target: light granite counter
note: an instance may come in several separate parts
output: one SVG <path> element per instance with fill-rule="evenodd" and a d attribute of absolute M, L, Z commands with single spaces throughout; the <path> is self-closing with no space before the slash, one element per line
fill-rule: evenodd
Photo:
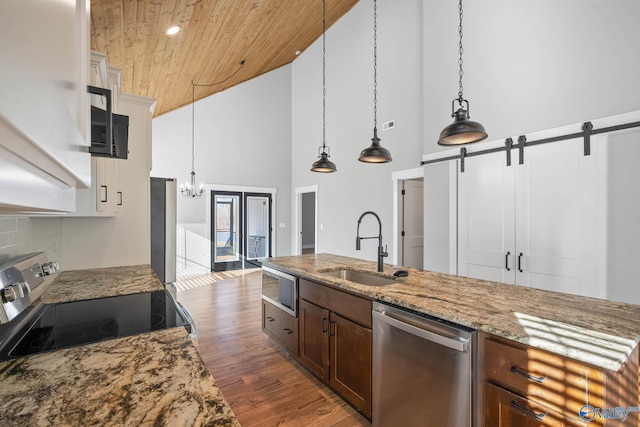
<path fill-rule="evenodd" d="M 618 371 L 627 360 L 640 341 L 640 306 L 537 289 L 407 268 L 410 276 L 396 279 L 397 283 L 384 286 L 368 286 L 324 275 L 324 271 L 346 269 L 382 274 L 392 278 L 396 269 L 386 264 L 383 273 L 376 273 L 376 262 L 327 254 L 295 256 L 265 259 L 264 265 L 289 272 L 300 277 L 331 285 L 353 293 L 406 308 L 463 325 L 613 371 Z"/>
<path fill-rule="evenodd" d="M 163 290 L 164 288 L 150 265 L 136 265 L 132 266 L 64 271 L 59 273 L 53 282 L 43 294 L 41 299 L 44 303 L 49 304 L 91 299 Z"/>
<path fill-rule="evenodd" d="M 185 328 L 180 327 L 107 341 L 13 360 L 0 363 L 0 426 L 193 426 L 239 426 L 238 422 L 186 333 Z"/>

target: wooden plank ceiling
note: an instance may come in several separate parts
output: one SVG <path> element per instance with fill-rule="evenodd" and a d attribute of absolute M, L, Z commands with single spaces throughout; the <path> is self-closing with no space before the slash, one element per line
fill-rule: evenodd
<path fill-rule="evenodd" d="M 196 87 L 195 98 L 201 99 L 292 62 L 296 57 L 296 51 L 303 51 L 322 34 L 322 0 L 91 0 L 90 19 L 91 49 L 106 54 L 109 65 L 122 68 L 123 92 L 157 99 L 155 117 L 190 103 L 192 99 L 192 81 L 198 84 L 212 84 L 228 79 L 220 84 L 208 87 Z M 354 6 L 358 0 L 327 0 L 327 29 Z M 178 24 L 182 30 L 174 36 L 165 35 L 165 30 Z M 239 69 L 242 60 L 246 63 Z"/>

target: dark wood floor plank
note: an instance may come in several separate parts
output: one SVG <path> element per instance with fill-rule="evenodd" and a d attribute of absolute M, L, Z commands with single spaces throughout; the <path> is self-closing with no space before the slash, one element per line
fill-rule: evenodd
<path fill-rule="evenodd" d="M 337 427 L 370 426 L 369 421 L 294 361 L 283 355 L 261 330 L 261 276 L 259 272 L 180 292 L 177 297 L 191 313 L 198 327 L 198 350 L 241 424 L 246 427 L 263 426 L 333 426 Z"/>

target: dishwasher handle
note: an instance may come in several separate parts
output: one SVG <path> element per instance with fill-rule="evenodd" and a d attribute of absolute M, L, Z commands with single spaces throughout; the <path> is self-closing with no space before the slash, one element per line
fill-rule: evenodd
<path fill-rule="evenodd" d="M 373 317 L 385 323 L 402 330 L 410 334 L 441 345 L 460 352 L 464 352 L 468 350 L 470 340 L 459 337 L 457 339 L 444 336 L 406 323 L 388 315 L 386 311 L 379 312 L 374 310 L 372 313 Z"/>

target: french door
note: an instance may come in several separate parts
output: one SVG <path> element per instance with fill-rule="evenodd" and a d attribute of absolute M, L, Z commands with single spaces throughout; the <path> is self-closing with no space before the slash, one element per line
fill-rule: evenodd
<path fill-rule="evenodd" d="M 211 271 L 220 271 L 242 269 L 261 265 L 260 259 L 271 256 L 272 222 L 272 201 L 271 194 L 265 193 L 258 193 L 219 191 L 213 190 L 211 200 Z"/>

